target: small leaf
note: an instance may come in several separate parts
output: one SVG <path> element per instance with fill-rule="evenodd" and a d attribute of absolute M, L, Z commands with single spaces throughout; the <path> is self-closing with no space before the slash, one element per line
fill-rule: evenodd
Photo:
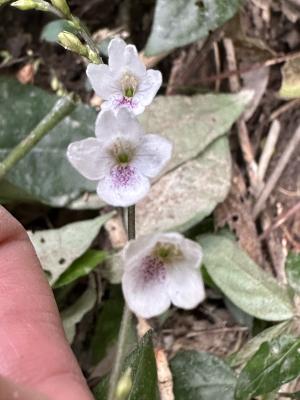
<path fill-rule="evenodd" d="M 52 286 L 57 280 L 70 266 L 73 262 L 85 253 L 98 233 L 102 225 L 114 215 L 114 212 L 92 219 L 73 223 L 64 226 L 61 228 L 34 232 L 29 232 L 29 237 L 32 242 L 42 266 L 44 270 L 50 272 L 51 275 L 50 280 Z"/>
<path fill-rule="evenodd" d="M 90 348 L 93 364 L 96 364 L 107 355 L 108 350 L 117 342 L 120 324 L 123 312 L 124 302 L 121 289 L 119 286 L 113 285 L 110 290 L 110 297 L 104 302 L 96 320 L 94 333 L 91 342 Z"/>
<path fill-rule="evenodd" d="M 156 363 L 152 340 L 152 333 L 150 330 L 140 341 L 136 349 L 131 354 L 126 361 L 124 371 L 129 367 L 132 368 L 132 380 L 133 382 L 131 390 L 127 400 L 158 400 L 157 391 L 157 376 Z"/>
<path fill-rule="evenodd" d="M 246 363 L 258 350 L 262 343 L 269 341 L 285 333 L 289 333 L 291 326 L 290 321 L 285 321 L 266 329 L 248 341 L 238 352 L 234 354 L 229 357 L 230 361 L 230 365 L 233 367 L 238 367 Z"/>
<path fill-rule="evenodd" d="M 275 279 L 260 268 L 255 263 L 247 254 L 240 249 L 238 245 L 228 238 L 217 235 L 202 235 L 198 239 L 203 249 L 204 256 L 203 262 L 206 267 L 209 274 L 216 284 L 233 303 L 249 314 L 261 319 L 275 321 L 287 320 L 293 317 L 294 313 L 294 308 L 287 289 L 279 285 Z"/>
<path fill-rule="evenodd" d="M 290 286 L 294 289 L 294 291 L 300 294 L 300 256 L 299 254 L 290 252 L 287 257 L 285 266 L 288 282 Z"/>
<path fill-rule="evenodd" d="M 66 336 L 69 342 L 72 343 L 75 336 L 76 330 L 76 326 L 81 320 L 86 313 L 91 310 L 95 303 L 97 297 L 96 295 L 96 291 L 92 289 L 87 289 L 79 299 L 67 309 L 62 311 L 61 315 Z"/>
<path fill-rule="evenodd" d="M 87 275 L 102 262 L 107 259 L 108 253 L 104 251 L 90 249 L 80 257 L 72 263 L 68 269 L 64 272 L 62 274 L 55 283 L 53 287 L 56 289 L 57 288 L 67 285 L 80 278 Z"/>
<path fill-rule="evenodd" d="M 201 6 L 197 6 L 195 0 L 157 0 L 156 5 L 153 25 L 149 39 L 146 46 L 145 53 L 147 56 L 151 56 L 174 49 L 204 38 L 212 31 L 223 24 L 229 19 L 232 18 L 237 11 L 241 3 L 241 0 L 201 0 Z"/>
<path fill-rule="evenodd" d="M 300 375 L 300 340 L 290 336 L 282 336 L 269 342 L 263 343 L 255 354 L 248 362 L 242 371 L 237 382 L 235 397 L 236 400 L 248 400 L 257 395 L 268 393 L 278 388 L 283 384 L 288 382 Z"/>
<path fill-rule="evenodd" d="M 173 358 L 170 364 L 174 381 L 174 391 L 176 400 L 215 400 L 220 398 L 220 394 L 222 394 L 222 400 L 233 400 L 234 396 L 234 391 L 236 380 L 234 373 L 226 363 L 219 358 L 208 353 L 193 351 L 181 351 Z"/>
<path fill-rule="evenodd" d="M 52 21 L 45 25 L 42 31 L 41 35 L 41 39 L 51 43 L 53 42 L 57 42 L 58 40 L 58 34 L 64 31 L 70 32 L 75 34 L 77 32 L 76 31 L 72 25 L 67 20 L 61 19 L 62 20 L 58 20 Z"/>
<path fill-rule="evenodd" d="M 152 333 L 150 330 L 139 342 L 137 346 L 129 355 L 124 362 L 123 373 L 129 368 L 131 368 L 132 387 L 129 395 L 126 400 L 159 400 L 157 388 L 157 375 L 156 364 L 152 340 Z M 97 400 L 104 400 L 107 398 L 108 384 L 108 377 L 106 377 L 98 384 L 94 390 L 94 394 Z"/>

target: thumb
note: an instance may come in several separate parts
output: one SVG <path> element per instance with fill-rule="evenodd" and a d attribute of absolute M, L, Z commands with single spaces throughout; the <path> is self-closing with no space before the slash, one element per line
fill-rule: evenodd
<path fill-rule="evenodd" d="M 4 208 L 0 206 L 0 344 L 0 375 L 10 378 L 18 384 L 22 384 L 46 395 L 52 400 L 91 400 L 92 398 L 79 367 L 66 340 L 54 298 L 26 232 L 22 227 Z"/>

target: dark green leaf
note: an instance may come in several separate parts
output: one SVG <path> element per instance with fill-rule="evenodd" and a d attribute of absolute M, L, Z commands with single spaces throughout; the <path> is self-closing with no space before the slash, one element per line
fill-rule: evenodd
<path fill-rule="evenodd" d="M 41 39 L 46 41 L 49 42 L 57 42 L 58 38 L 58 34 L 63 31 L 67 31 L 72 33 L 76 33 L 76 31 L 72 25 L 66 20 L 61 19 L 59 20 L 52 21 L 45 25 L 42 31 L 41 35 Z"/>
<path fill-rule="evenodd" d="M 127 400 L 159 400 L 157 388 L 157 375 L 156 364 L 152 340 L 152 333 L 150 330 L 140 341 L 136 348 L 131 353 L 124 362 L 123 373 L 129 368 L 131 368 L 132 387 Z M 106 400 L 108 385 L 108 378 L 104 378 L 95 388 L 94 393 L 97 400 Z"/>
<path fill-rule="evenodd" d="M 53 206 L 64 206 L 84 192 L 95 190 L 95 183 L 84 179 L 69 163 L 66 158 L 66 149 L 70 142 L 94 135 L 94 127 L 96 112 L 87 106 L 80 104 L 71 115 L 66 118 L 47 135 L 25 158 L 21 160 L 7 176 L 4 182 L 0 183 L 1 201 L 27 201 L 31 198 Z M 4 159 L 8 154 L 43 118 L 53 107 L 59 98 L 31 85 L 23 85 L 12 79 L 0 77 L 0 158 Z M 6 191 L 8 182 L 13 185 L 14 190 Z"/>
<path fill-rule="evenodd" d="M 271 392 L 300 375 L 300 339 L 285 335 L 262 344 L 259 349 L 248 362 L 240 374 L 237 384 L 235 398 L 237 400 L 249 400 L 254 396 Z"/>
<path fill-rule="evenodd" d="M 294 314 L 294 307 L 287 289 L 279 285 L 275 279 L 264 271 L 233 241 L 223 236 L 217 235 L 202 235 L 198 239 L 203 249 L 204 256 L 203 260 L 208 272 L 216 284 L 232 302 L 247 313 L 261 319 L 275 321 L 286 320 L 292 318 Z"/>
<path fill-rule="evenodd" d="M 108 350 L 117 342 L 119 329 L 124 305 L 124 302 L 120 286 L 112 285 L 110 291 L 110 297 L 103 304 L 96 321 L 95 328 L 90 347 L 92 360 L 93 364 L 96 364 L 107 355 Z"/>
<path fill-rule="evenodd" d="M 108 253 L 104 251 L 90 249 L 84 254 L 72 263 L 70 267 L 63 273 L 55 283 L 54 286 L 55 289 L 66 285 L 82 277 L 87 275 L 102 262 L 107 259 Z"/>
<path fill-rule="evenodd" d="M 236 380 L 234 373 L 226 363 L 219 358 L 208 353 L 193 351 L 181 351 L 172 360 L 170 364 L 174 381 L 174 390 L 176 400 L 214 400 L 222 398 L 222 400 L 233 400 L 234 396 L 234 391 Z"/>
<path fill-rule="evenodd" d="M 288 281 L 291 287 L 299 294 L 300 294 L 300 254 L 290 252 L 287 258 L 285 267 Z"/>
<path fill-rule="evenodd" d="M 149 39 L 146 46 L 145 53 L 149 56 L 172 50 L 178 47 L 191 43 L 200 39 L 204 39 L 209 33 L 223 24 L 232 17 L 237 11 L 241 3 L 241 0 L 201 0 L 201 6 L 197 6 L 195 0 L 157 0 L 155 10 L 154 21 Z"/>
<path fill-rule="evenodd" d="M 262 343 L 269 341 L 285 333 L 289 333 L 291 326 L 290 321 L 286 321 L 275 325 L 266 329 L 251 339 L 247 342 L 245 344 L 238 352 L 230 356 L 230 365 L 233 367 L 238 367 L 246 363 L 258 350 Z"/>

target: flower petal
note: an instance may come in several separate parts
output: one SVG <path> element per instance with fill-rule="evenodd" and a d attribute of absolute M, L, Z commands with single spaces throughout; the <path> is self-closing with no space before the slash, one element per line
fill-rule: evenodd
<path fill-rule="evenodd" d="M 125 299 L 130 309 L 137 315 L 147 319 L 161 314 L 169 308 L 171 303 L 168 295 L 166 291 L 165 282 L 163 279 L 154 279 L 146 283 L 143 276 L 143 271 L 141 267 L 138 266 L 123 274 L 122 281 L 122 288 Z"/>
<path fill-rule="evenodd" d="M 146 176 L 150 178 L 156 177 L 163 169 L 171 158 L 172 152 L 172 143 L 167 139 L 159 135 L 150 134 L 146 134 L 141 141 L 137 149 L 136 155 L 134 159 L 133 164 Z"/>
<path fill-rule="evenodd" d="M 200 302 L 204 300 L 205 294 L 204 286 L 200 272 L 192 268 L 190 268 L 188 264 L 184 262 L 179 263 L 175 261 L 172 265 L 168 266 L 167 271 L 167 291 L 173 304 L 178 307 L 185 309 L 191 309 L 197 306 Z"/>
<path fill-rule="evenodd" d="M 134 45 L 127 45 L 124 52 L 124 66 L 127 71 L 129 71 L 140 80 L 141 80 L 145 79 L 146 73 L 146 68 L 144 64 L 140 58 L 136 48 Z"/>
<path fill-rule="evenodd" d="M 109 63 L 109 67 L 113 70 L 119 70 L 120 66 L 124 65 L 124 54 L 126 46 L 127 46 L 125 41 L 123 39 L 119 38 L 115 38 L 110 41 L 108 48 Z"/>
<path fill-rule="evenodd" d="M 138 237 L 138 239 L 132 240 L 127 243 L 123 249 L 121 254 L 124 264 L 124 268 L 127 270 L 134 268 L 136 263 L 140 261 L 146 256 L 150 254 L 155 245 L 159 239 L 159 234 L 149 234 L 147 235 L 143 235 Z"/>
<path fill-rule="evenodd" d="M 111 169 L 110 174 L 105 177 L 106 178 L 101 179 L 98 185 L 97 190 L 99 197 L 109 204 L 115 206 L 127 207 L 137 203 L 141 199 L 146 196 L 150 188 L 150 184 L 149 179 L 140 174 L 135 168 L 129 165 L 122 166 L 118 165 Z"/>
<path fill-rule="evenodd" d="M 101 97 L 102 99 L 106 100 L 112 97 L 117 97 L 122 95 L 122 91 L 120 86 L 112 73 L 107 65 L 101 64 L 89 64 L 86 72 L 89 79 L 93 88 L 97 95 Z"/>
<path fill-rule="evenodd" d="M 83 140 L 74 142 L 69 145 L 67 151 L 67 155 L 68 159 L 74 168 L 78 170 L 82 175 L 88 179 L 93 180 L 98 180 L 107 174 L 111 167 L 111 160 L 106 157 L 108 156 L 104 153 L 102 143 L 95 138 L 88 138 Z"/>
<path fill-rule="evenodd" d="M 151 69 L 149 71 L 148 69 L 144 78 L 140 83 L 136 94 L 134 97 L 134 99 L 137 103 L 141 103 L 145 106 L 149 105 L 153 100 L 162 83 L 162 75 L 160 71 Z"/>
<path fill-rule="evenodd" d="M 181 245 L 181 250 L 183 253 L 185 261 L 185 263 L 189 265 L 189 267 L 194 269 L 199 270 L 200 267 L 202 262 L 203 254 L 202 249 L 200 245 L 194 241 L 189 239 L 183 238 Z"/>
<path fill-rule="evenodd" d="M 132 140 L 137 140 L 144 132 L 143 128 L 130 112 L 127 109 L 123 108 L 116 113 L 110 110 L 100 112 L 97 118 L 96 123 L 96 136 L 102 140 L 106 140 L 111 139 L 118 136 L 123 136 L 127 138 L 132 138 Z"/>

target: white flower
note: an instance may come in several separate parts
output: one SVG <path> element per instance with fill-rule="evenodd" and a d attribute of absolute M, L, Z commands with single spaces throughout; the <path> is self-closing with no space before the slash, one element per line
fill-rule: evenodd
<path fill-rule="evenodd" d="M 71 164 L 87 179 L 98 181 L 97 192 L 100 198 L 111 205 L 126 207 L 134 204 L 145 196 L 150 188 L 150 179 L 158 176 L 171 157 L 172 145 L 169 140 L 155 134 L 145 134 L 141 126 L 130 112 L 122 108 L 116 115 L 111 111 L 100 112 L 96 122 L 96 138 L 89 138 L 69 144 L 67 156 Z"/>
<path fill-rule="evenodd" d="M 158 315 L 164 312 L 170 307 L 171 303 L 178 307 L 186 309 L 191 309 L 197 306 L 205 297 L 204 287 L 200 272 L 200 268 L 202 257 L 202 249 L 196 242 L 186 239 L 181 235 L 177 233 L 158 233 L 158 234 L 142 236 L 135 240 L 128 243 L 123 250 L 122 255 L 124 266 L 124 273 L 122 279 L 122 285 L 124 296 L 129 307 L 136 315 L 145 318 L 150 318 Z"/>
<path fill-rule="evenodd" d="M 108 65 L 102 64 L 89 64 L 87 68 L 87 75 L 97 95 L 106 101 L 102 105 L 102 110 L 113 109 L 126 108 L 137 115 L 143 112 L 146 106 L 151 103 L 162 83 L 162 76 L 160 72 L 156 70 L 146 70 L 145 66 L 140 59 L 136 47 L 132 45 L 127 45 L 122 39 L 116 38 L 111 41 L 108 48 L 108 54 L 109 56 Z"/>

